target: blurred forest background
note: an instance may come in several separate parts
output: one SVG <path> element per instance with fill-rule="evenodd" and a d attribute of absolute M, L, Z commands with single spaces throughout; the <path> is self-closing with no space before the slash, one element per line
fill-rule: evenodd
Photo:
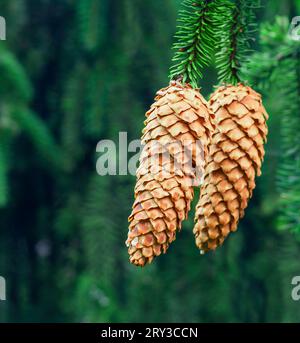
<path fill-rule="evenodd" d="M 267 109 L 270 114 L 270 133 L 263 174 L 237 233 L 232 235 L 218 251 L 200 257 L 192 235 L 193 212 L 167 255 L 161 257 L 146 269 L 139 269 L 129 264 L 125 242 L 127 232 L 127 219 L 132 203 L 135 178 L 131 176 L 98 176 L 96 172 L 96 143 L 102 139 L 118 140 L 118 131 L 127 131 L 129 139 L 139 139 L 145 111 L 152 102 L 156 90 L 167 85 L 179 0 L 9 0 L 0 0 L 0 15 L 6 18 L 8 40 L 0 42 L 0 273 L 7 280 L 7 301 L 0 303 L 0 322 L 288 322 L 300 322 L 300 303 L 291 299 L 291 278 L 300 274 L 300 221 L 299 217 L 300 201 L 300 82 L 299 43 L 286 37 L 291 19 L 300 13 L 300 1 L 290 0 L 261 1 L 263 6 L 257 11 L 259 28 L 254 54 L 247 69 L 254 88 L 263 93 Z M 217 81 L 214 69 L 209 67 L 201 84 L 204 95 L 209 95 Z"/>

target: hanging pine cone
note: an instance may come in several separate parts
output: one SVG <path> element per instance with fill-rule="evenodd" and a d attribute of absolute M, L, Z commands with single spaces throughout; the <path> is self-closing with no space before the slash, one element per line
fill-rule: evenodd
<path fill-rule="evenodd" d="M 268 116 L 262 104 L 261 96 L 249 87 L 240 84 L 236 86 L 220 87 L 211 97 L 209 105 L 215 116 L 215 122 L 216 128 L 212 138 L 212 143 L 209 150 L 209 155 L 199 202 L 196 208 L 196 212 L 194 232 L 196 239 L 196 244 L 203 253 L 215 249 L 222 244 L 229 233 L 237 230 L 238 220 L 243 217 L 245 209 L 255 187 L 255 175 L 261 175 L 261 167 L 264 156 L 264 145 L 268 131 L 266 123 Z"/>
<path fill-rule="evenodd" d="M 151 263 L 154 257 L 166 252 L 170 243 L 175 240 L 176 230 L 181 228 L 182 221 L 187 218 L 191 200 L 193 199 L 193 187 L 199 183 L 204 167 L 207 154 L 207 148 L 212 130 L 211 117 L 205 100 L 198 91 L 187 85 L 183 85 L 176 81 L 172 81 L 170 86 L 157 92 L 156 101 L 146 115 L 145 127 L 143 131 L 142 143 L 145 145 L 140 158 L 140 165 L 137 171 L 137 181 L 135 189 L 135 200 L 132 213 L 129 218 L 130 223 L 127 243 L 131 263 L 140 266 Z"/>

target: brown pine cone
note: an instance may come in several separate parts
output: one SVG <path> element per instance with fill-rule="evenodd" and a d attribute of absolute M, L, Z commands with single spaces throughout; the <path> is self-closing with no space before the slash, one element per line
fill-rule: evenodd
<path fill-rule="evenodd" d="M 169 245 L 176 237 L 176 230 L 181 228 L 181 223 L 187 217 L 193 195 L 193 186 L 199 184 L 203 172 L 212 130 L 211 115 L 207 107 L 207 103 L 199 92 L 188 85 L 183 85 L 176 81 L 172 81 L 168 87 L 158 91 L 154 103 L 146 114 L 145 127 L 143 131 L 142 143 L 145 145 L 140 158 L 140 165 L 137 171 L 137 181 L 135 189 L 135 200 L 132 213 L 129 218 L 130 223 L 127 243 L 131 263 L 140 266 L 151 263 L 154 257 L 166 252 Z"/>
<path fill-rule="evenodd" d="M 222 244 L 230 232 L 236 231 L 239 219 L 244 216 L 244 211 L 255 187 L 255 175 L 261 176 L 261 167 L 265 152 L 264 147 L 268 131 L 266 123 L 268 116 L 262 104 L 261 96 L 249 87 L 240 84 L 235 86 L 220 87 L 211 97 L 209 104 L 211 110 L 215 115 L 215 123 L 216 127 L 209 150 L 209 155 L 199 201 L 196 207 L 195 226 L 193 231 L 196 238 L 196 244 L 203 253 L 215 249 Z"/>

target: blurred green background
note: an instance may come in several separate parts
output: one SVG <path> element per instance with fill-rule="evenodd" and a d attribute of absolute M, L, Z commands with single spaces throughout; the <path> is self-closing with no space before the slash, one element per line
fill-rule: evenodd
<path fill-rule="evenodd" d="M 193 212 L 167 254 L 161 257 L 145 269 L 139 269 L 129 264 L 125 243 L 128 228 L 127 220 L 133 200 L 134 176 L 98 176 L 96 172 L 96 143 L 102 139 L 111 139 L 118 142 L 118 131 L 127 131 L 129 139 L 138 139 L 143 126 L 144 112 L 151 104 L 156 90 L 167 85 L 179 0 L 5 0 L 0 0 L 0 15 L 6 18 L 7 40 L 0 43 L 0 275 L 7 279 L 7 300 L 0 302 L 0 321 L 5 322 L 272 322 L 298 322 L 300 318 L 300 303 L 291 299 L 291 278 L 300 274 L 300 245 L 296 235 L 286 230 L 280 230 L 280 213 L 282 206 L 277 189 L 277 169 L 283 158 L 284 150 L 279 140 L 284 96 L 280 91 L 280 84 L 264 93 L 267 108 L 270 114 L 270 134 L 263 174 L 237 233 L 232 235 L 223 247 L 212 253 L 200 257 L 192 235 Z M 286 16 L 290 19 L 300 13 L 300 1 L 263 1 L 263 7 L 257 11 L 259 24 L 274 21 L 276 15 Z M 208 96 L 216 82 L 215 70 L 209 68 L 201 84 L 204 94 Z M 299 106 L 293 115 L 299 126 Z M 294 212 L 299 225 L 299 207 Z M 255 41 L 256 49 L 260 49 L 259 41 Z"/>

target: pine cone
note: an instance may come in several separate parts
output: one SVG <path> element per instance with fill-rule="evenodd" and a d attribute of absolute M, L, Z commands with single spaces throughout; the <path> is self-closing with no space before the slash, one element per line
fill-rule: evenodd
<path fill-rule="evenodd" d="M 216 127 L 209 150 L 209 155 L 199 202 L 196 207 L 195 226 L 193 231 L 196 238 L 196 244 L 203 253 L 215 249 L 222 244 L 230 232 L 236 231 L 239 219 L 244 216 L 244 211 L 255 187 L 255 175 L 261 175 L 261 167 L 265 152 L 264 147 L 268 130 L 266 123 L 268 116 L 262 104 L 261 96 L 249 87 L 240 84 L 236 86 L 220 87 L 211 97 L 209 105 L 215 116 L 215 123 Z"/>
<path fill-rule="evenodd" d="M 146 114 L 147 118 L 143 132 L 142 142 L 144 146 L 140 159 L 140 165 L 137 171 L 137 181 L 135 189 L 135 200 L 132 213 L 129 218 L 130 223 L 127 243 L 131 263 L 140 266 L 151 263 L 154 257 L 166 252 L 169 245 L 176 237 L 176 230 L 181 228 L 181 223 L 187 217 L 193 195 L 193 186 L 198 185 L 203 174 L 210 136 L 212 131 L 211 117 L 206 101 L 197 90 L 188 85 L 184 86 L 178 82 L 172 81 L 169 87 L 162 89 L 158 92 L 154 103 Z"/>

